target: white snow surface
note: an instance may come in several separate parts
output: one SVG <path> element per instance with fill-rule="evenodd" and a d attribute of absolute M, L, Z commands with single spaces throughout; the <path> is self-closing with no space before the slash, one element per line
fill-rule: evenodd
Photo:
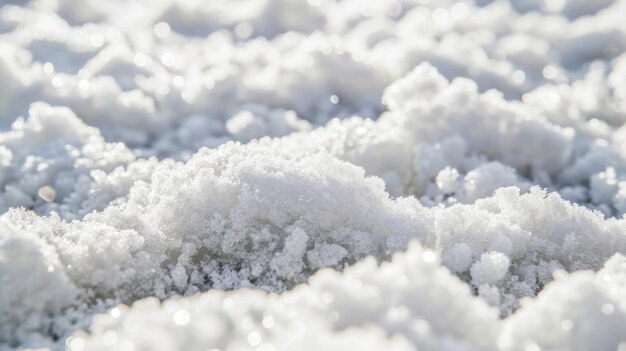
<path fill-rule="evenodd" d="M 40 0 L 0 0 L 0 350 L 164 350 L 600 350 L 626 350 L 626 8 L 626 0 Z"/>

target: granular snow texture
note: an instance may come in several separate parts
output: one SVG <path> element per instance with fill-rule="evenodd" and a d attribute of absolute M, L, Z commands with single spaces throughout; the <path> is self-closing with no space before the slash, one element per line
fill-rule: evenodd
<path fill-rule="evenodd" d="M 3 0 L 0 4 L 0 351 L 9 350 L 199 350 L 524 350 L 626 351 L 626 123 L 626 0 Z"/>

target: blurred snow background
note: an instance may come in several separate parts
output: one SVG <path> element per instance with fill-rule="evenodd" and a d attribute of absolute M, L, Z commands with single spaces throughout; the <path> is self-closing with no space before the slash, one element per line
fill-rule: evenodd
<path fill-rule="evenodd" d="M 314 350 L 626 350 L 626 235 L 626 9 L 626 0 L 123 0 L 3 0 L 0 7 L 0 350 Z"/>

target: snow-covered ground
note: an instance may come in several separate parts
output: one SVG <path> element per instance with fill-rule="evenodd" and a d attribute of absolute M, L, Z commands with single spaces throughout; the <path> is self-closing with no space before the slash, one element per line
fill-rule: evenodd
<path fill-rule="evenodd" d="M 626 255 L 626 135 L 626 0 L 2 0 L 0 12 L 0 350 L 251 350 L 626 350 Z"/>

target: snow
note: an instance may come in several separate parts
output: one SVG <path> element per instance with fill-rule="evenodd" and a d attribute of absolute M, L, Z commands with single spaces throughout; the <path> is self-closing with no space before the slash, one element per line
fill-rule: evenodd
<path fill-rule="evenodd" d="M 625 0 L 415 0 L 236 0 L 111 0 L 9 0 L 0 4 L 0 260 L 0 350 L 291 350 L 295 349 L 442 350 L 618 350 L 626 347 L 626 218 L 626 51 Z"/>
<path fill-rule="evenodd" d="M 477 285 L 490 284 L 494 284 L 503 279 L 508 271 L 510 263 L 508 256 L 505 255 L 499 252 L 489 252 L 481 255 L 480 260 L 473 264 L 470 270 L 472 278 L 472 283 Z"/>
<path fill-rule="evenodd" d="M 248 348 L 256 346 L 278 349 L 339 349 L 343 347 L 358 347 L 368 350 L 387 348 L 410 351 L 416 347 L 426 350 L 454 349 L 463 350 L 495 347 L 495 337 L 499 329 L 496 311 L 472 295 L 468 287 L 453 277 L 448 271 L 424 257 L 427 253 L 416 244 L 410 247 L 407 252 L 396 255 L 391 262 L 377 265 L 374 259 L 369 258 L 340 273 L 330 270 L 322 270 L 312 277 L 309 283 L 281 295 L 267 294 L 250 290 L 241 290 L 236 294 L 210 292 L 183 299 L 172 299 L 162 304 L 157 299 L 146 299 L 121 312 L 117 318 L 108 313 L 96 316 L 90 336 L 79 334 L 73 337 L 86 339 L 85 348 L 97 350 L 126 345 L 149 349 L 162 347 L 180 349 L 200 344 L 209 348 Z M 115 342 L 108 343 L 100 342 L 105 334 L 115 335 Z M 146 336 L 156 334 L 160 330 L 173 330 L 157 339 Z M 180 323 L 180 311 L 188 318 L 188 323 Z"/>

